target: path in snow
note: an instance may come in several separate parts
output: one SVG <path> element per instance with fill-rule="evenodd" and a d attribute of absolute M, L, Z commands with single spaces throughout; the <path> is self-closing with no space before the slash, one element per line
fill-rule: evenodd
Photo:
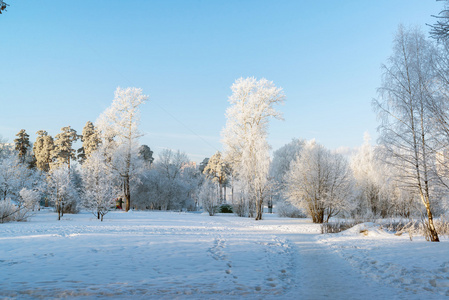
<path fill-rule="evenodd" d="M 230 215 L 210 217 L 205 215 L 149 212 L 109 213 L 102 223 L 87 214 L 68 215 L 58 222 L 54 213 L 40 214 L 27 223 L 0 224 L 0 297 L 26 298 L 69 298 L 86 299 L 108 297 L 124 299 L 173 298 L 189 298 L 238 299 L 242 298 L 271 299 L 418 299 L 423 297 L 390 285 L 385 287 L 376 281 L 370 280 L 325 245 L 316 242 L 320 227 L 305 220 L 275 218 L 269 215 L 262 222 Z"/>

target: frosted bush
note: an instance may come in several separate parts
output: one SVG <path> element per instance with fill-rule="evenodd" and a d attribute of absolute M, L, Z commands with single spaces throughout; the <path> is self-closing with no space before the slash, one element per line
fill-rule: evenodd
<path fill-rule="evenodd" d="M 301 210 L 295 207 L 289 203 L 284 201 L 283 201 L 276 205 L 276 210 L 277 214 L 281 217 L 296 218 L 305 218 L 306 216 Z"/>
<path fill-rule="evenodd" d="M 7 199 L 3 200 L 0 200 L 0 223 L 2 223 L 9 222 L 14 220 L 14 213 L 16 212 L 17 208 L 11 201 L 8 197 Z"/>

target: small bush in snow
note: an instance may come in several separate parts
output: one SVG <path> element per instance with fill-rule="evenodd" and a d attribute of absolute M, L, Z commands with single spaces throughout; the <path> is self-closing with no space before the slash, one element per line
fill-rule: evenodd
<path fill-rule="evenodd" d="M 8 197 L 8 199 L 2 200 L 0 200 L 0 223 L 2 223 L 9 222 L 14 220 L 14 214 L 17 208 L 16 207 L 14 204 L 13 205 L 11 201 Z"/>
<path fill-rule="evenodd" d="M 32 210 L 30 206 L 22 205 L 17 205 L 12 202 L 12 201 L 8 198 L 4 200 L 0 200 L 0 223 L 4 223 L 14 221 L 27 221 L 28 217 L 30 217 Z"/>
<path fill-rule="evenodd" d="M 307 216 L 299 209 L 287 202 L 283 201 L 276 206 L 276 209 L 278 216 L 282 217 L 295 218 L 306 218 Z"/>
<path fill-rule="evenodd" d="M 322 234 L 333 233 L 338 233 L 346 230 L 358 224 L 363 223 L 359 220 L 344 220 L 346 221 L 342 221 L 326 222 L 322 224 L 321 225 L 321 232 Z"/>
<path fill-rule="evenodd" d="M 233 213 L 233 209 L 232 205 L 228 204 L 223 204 L 218 208 L 220 209 L 218 209 L 220 213 Z"/>

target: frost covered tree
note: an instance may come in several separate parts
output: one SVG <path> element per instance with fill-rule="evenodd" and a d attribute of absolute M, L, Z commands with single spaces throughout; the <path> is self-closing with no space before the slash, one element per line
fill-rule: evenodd
<path fill-rule="evenodd" d="M 115 92 L 115 97 L 111 106 L 104 111 L 97 120 L 96 124 L 102 135 L 102 140 L 110 154 L 112 166 L 121 178 L 122 182 L 122 192 L 125 199 L 125 210 L 128 211 L 131 207 L 131 194 L 130 181 L 137 180 L 142 164 L 138 157 L 138 140 L 142 135 L 138 129 L 140 118 L 140 105 L 144 104 L 147 100 L 148 96 L 142 94 L 142 89 L 134 88 L 127 88 L 125 89 L 117 88 Z"/>
<path fill-rule="evenodd" d="M 119 188 L 114 183 L 113 173 L 111 171 L 105 157 L 101 151 L 90 152 L 88 157 L 83 164 L 81 169 L 82 185 L 82 206 L 94 214 L 99 219 L 103 222 L 103 217 L 107 214 L 110 209 L 115 203 L 115 199 L 119 192 Z"/>
<path fill-rule="evenodd" d="M 205 180 L 201 186 L 199 190 L 199 195 L 198 195 L 200 203 L 202 204 L 203 210 L 208 212 L 210 216 L 214 216 L 217 211 L 218 203 L 218 195 L 217 190 L 214 184 L 208 180 Z"/>
<path fill-rule="evenodd" d="M 185 202 L 189 200 L 190 185 L 183 176 L 183 169 L 189 166 L 189 158 L 185 153 L 178 150 L 176 152 L 169 149 L 164 149 L 159 153 L 158 158 L 154 164 L 154 168 L 145 172 L 140 189 L 149 195 L 148 198 L 150 198 L 153 203 L 149 207 L 165 210 L 181 209 L 189 205 Z"/>
<path fill-rule="evenodd" d="M 56 210 L 58 214 L 58 220 L 60 220 L 64 213 L 67 209 L 67 205 L 73 212 L 76 206 L 76 201 L 78 198 L 78 194 L 75 188 L 72 178 L 70 170 L 67 165 L 62 164 L 58 166 L 53 167 L 49 173 L 47 179 L 47 193 L 51 202 L 53 203 Z"/>
<path fill-rule="evenodd" d="M 88 121 L 84 127 L 81 135 L 82 147 L 77 151 L 78 153 L 78 158 L 82 164 L 94 151 L 96 151 L 97 150 L 101 142 L 101 138 L 100 134 L 91 121 Z"/>
<path fill-rule="evenodd" d="M 34 170 L 27 167 L 26 165 L 22 164 L 18 157 L 15 154 L 4 158 L 0 158 L 0 199 L 4 199 L 9 198 L 15 202 L 20 204 L 21 199 L 19 193 L 22 188 L 33 189 L 39 186 L 39 181 L 42 180 L 39 173 Z"/>
<path fill-rule="evenodd" d="M 226 112 L 227 122 L 222 134 L 225 151 L 225 160 L 229 162 L 233 170 L 238 173 L 234 174 L 243 184 L 249 209 L 250 217 L 255 213 L 255 220 L 262 220 L 263 202 L 267 192 L 268 170 L 270 161 L 269 152 L 269 147 L 267 140 L 269 120 L 272 118 L 278 119 L 282 119 L 281 113 L 275 110 L 274 105 L 283 103 L 285 97 L 281 88 L 277 88 L 272 82 L 265 79 L 257 80 L 252 77 L 247 79 L 240 78 L 231 86 L 232 94 L 229 98 L 230 106 Z"/>
<path fill-rule="evenodd" d="M 50 170 L 50 165 L 52 161 L 52 154 L 54 147 L 54 142 L 53 137 L 49 136 L 47 132 L 43 130 L 40 130 L 36 133 L 38 136 L 33 146 L 33 150 L 36 160 L 36 165 L 38 169 L 47 172 Z"/>
<path fill-rule="evenodd" d="M 29 152 L 30 144 L 29 140 L 29 136 L 24 129 L 22 129 L 16 134 L 17 138 L 14 141 L 15 145 L 15 149 L 18 153 L 18 155 L 22 163 L 26 162 L 25 161 L 26 154 Z"/>
<path fill-rule="evenodd" d="M 199 207 L 199 199 L 198 195 L 200 187 L 205 180 L 204 175 L 199 171 L 199 167 L 197 167 L 195 163 L 189 163 L 182 168 L 181 177 L 180 179 L 186 189 L 187 195 L 186 199 L 182 203 L 183 207 L 190 211 L 195 210 Z"/>
<path fill-rule="evenodd" d="M 293 138 L 292 141 L 273 152 L 273 159 L 270 165 L 269 172 L 269 176 L 272 182 L 273 190 L 272 196 L 273 202 L 277 202 L 277 211 L 279 215 L 286 216 L 297 216 L 302 214 L 286 200 L 285 202 L 284 192 L 285 184 L 284 179 L 285 175 L 290 169 L 290 165 L 299 155 L 304 146 L 305 140 Z"/>
<path fill-rule="evenodd" d="M 374 217 L 378 216 L 384 218 L 391 215 L 390 208 L 393 206 L 392 199 L 389 195 L 390 192 L 388 184 L 389 173 L 383 162 L 376 157 L 374 148 L 370 143 L 370 137 L 366 132 L 364 138 L 364 143 L 356 153 L 351 158 L 350 166 L 355 180 L 356 202 L 357 215 L 362 217 L 370 215 Z"/>
<path fill-rule="evenodd" d="M 179 209 L 178 204 L 185 195 L 185 191 L 184 187 L 179 180 L 171 180 L 162 174 L 158 168 L 144 170 L 140 175 L 140 183 L 137 187 L 137 191 L 135 194 L 135 205 L 140 209 L 163 210 L 170 210 Z"/>
<path fill-rule="evenodd" d="M 285 175 L 286 193 L 287 199 L 294 205 L 304 210 L 312 219 L 314 223 L 320 223 L 327 222 L 331 217 L 336 215 L 342 211 L 350 210 L 350 200 L 352 179 L 348 162 L 341 154 L 333 153 L 312 140 L 306 143 L 299 157 L 291 164 L 290 169 Z"/>
<path fill-rule="evenodd" d="M 157 163 L 156 168 L 159 169 L 161 174 L 169 179 L 174 179 L 178 178 L 181 174 L 182 168 L 189 163 L 189 159 L 186 153 L 182 152 L 178 149 L 176 152 L 169 149 L 163 149 L 159 154 Z"/>
<path fill-rule="evenodd" d="M 73 148 L 73 144 L 77 141 L 79 137 L 76 131 L 69 126 L 61 128 L 61 132 L 55 136 L 54 143 L 54 147 L 51 153 L 54 161 L 53 162 L 54 166 L 58 166 L 65 165 L 70 169 L 71 165 L 71 160 L 76 160 L 76 152 Z"/>
<path fill-rule="evenodd" d="M 153 168 L 145 170 L 142 174 L 141 180 L 138 191 L 138 199 L 140 207 L 146 209 L 173 210 L 185 210 L 190 211 L 195 210 L 198 206 L 198 190 L 203 178 L 195 164 L 189 162 L 187 156 L 183 153 L 178 151 L 180 159 L 176 159 L 176 153 L 172 152 L 173 155 L 171 161 L 168 165 L 166 159 L 164 165 L 157 159 Z M 180 161 L 185 161 L 181 164 L 176 164 Z M 176 165 L 180 166 L 179 170 Z"/>
<path fill-rule="evenodd" d="M 31 210 L 34 210 L 34 208 L 38 207 L 41 196 L 40 190 L 35 188 L 36 189 L 30 189 L 25 187 L 21 189 L 19 193 L 21 200 L 22 205 L 26 207 Z"/>
<path fill-rule="evenodd" d="M 219 200 L 221 204 L 224 201 L 226 201 L 226 190 L 225 185 L 228 180 L 229 169 L 228 165 L 224 160 L 220 151 L 217 151 L 209 160 L 202 173 L 212 181 L 217 183 L 219 192 Z M 224 191 L 224 198 L 223 195 L 223 189 Z"/>
<path fill-rule="evenodd" d="M 379 127 L 380 135 L 380 142 L 385 153 L 385 161 L 398 170 L 396 179 L 405 190 L 418 194 L 426 210 L 427 218 L 426 225 L 430 241 L 439 241 L 438 234 L 435 228 L 433 220 L 432 203 L 435 199 L 434 192 L 438 185 L 435 169 L 435 156 L 433 148 L 433 143 L 435 139 L 435 134 L 432 115 L 427 104 L 433 100 L 433 91 L 434 71 L 432 67 L 435 51 L 432 45 L 419 30 L 400 27 L 394 39 L 393 55 L 389 58 L 388 63 L 382 67 L 383 71 L 382 85 L 379 89 L 379 99 L 373 102 L 382 121 Z"/>
<path fill-rule="evenodd" d="M 6 157 L 0 158 L 0 223 L 9 220 L 22 221 L 26 220 L 32 210 L 34 210 L 40 197 L 42 186 L 42 182 L 44 179 L 39 172 L 34 169 L 30 169 L 26 165 L 22 163 L 16 152 Z"/>

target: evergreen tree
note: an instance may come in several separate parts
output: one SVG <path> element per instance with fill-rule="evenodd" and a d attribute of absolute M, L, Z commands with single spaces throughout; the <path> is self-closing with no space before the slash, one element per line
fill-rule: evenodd
<path fill-rule="evenodd" d="M 29 137 L 30 136 L 26 133 L 25 129 L 21 129 L 16 135 L 18 137 L 14 140 L 15 146 L 15 150 L 18 151 L 18 155 L 21 162 L 23 163 L 25 162 L 25 158 L 29 148 L 30 148 Z"/>
<path fill-rule="evenodd" d="M 207 158 L 204 158 L 202 162 L 199 165 L 199 170 L 202 174 L 204 170 L 208 163 L 209 159 L 210 158 L 205 157 Z"/>
<path fill-rule="evenodd" d="M 100 143 L 101 143 L 101 139 L 100 134 L 91 121 L 88 121 L 84 127 L 82 132 L 81 141 L 83 142 L 82 146 L 78 151 L 78 158 L 82 164 L 95 150 L 97 150 Z"/>
<path fill-rule="evenodd" d="M 47 132 L 43 130 L 40 130 L 36 133 L 38 136 L 33 146 L 33 150 L 36 161 L 36 165 L 38 169 L 47 172 L 50 170 L 50 164 L 52 161 L 52 156 L 51 154 L 54 148 L 54 142 L 53 137 L 49 136 Z"/>
<path fill-rule="evenodd" d="M 72 147 L 73 143 L 76 142 L 79 137 L 76 131 L 69 126 L 61 128 L 61 132 L 55 136 L 54 145 L 55 146 L 51 154 L 54 160 L 54 165 L 59 166 L 65 163 L 70 170 L 70 164 L 72 159 L 76 159 L 75 151 Z"/>
<path fill-rule="evenodd" d="M 148 169 L 151 166 L 154 160 L 153 153 L 153 151 L 151 151 L 150 147 L 146 145 L 141 145 L 139 148 L 139 157 L 142 158 L 145 163 L 145 165 Z"/>

